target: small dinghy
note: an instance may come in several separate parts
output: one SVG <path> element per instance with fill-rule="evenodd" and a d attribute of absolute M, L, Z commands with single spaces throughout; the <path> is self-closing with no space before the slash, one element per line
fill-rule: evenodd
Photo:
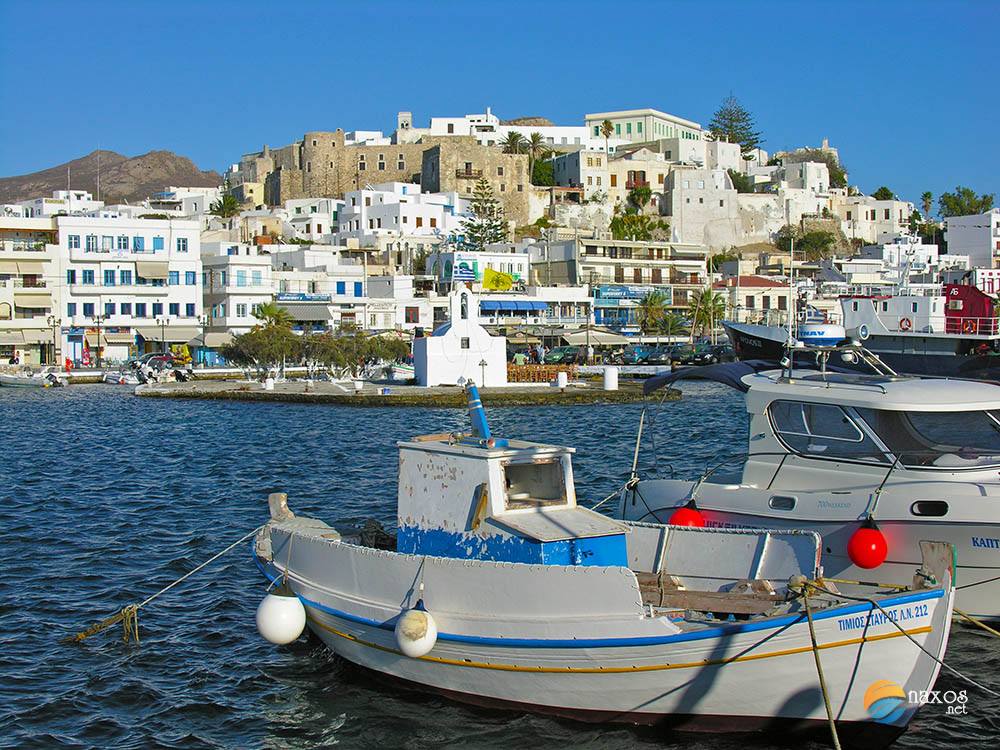
<path fill-rule="evenodd" d="M 829 732 L 832 719 L 841 738 L 872 747 L 900 735 L 918 708 L 906 698 L 933 688 L 948 639 L 953 600 L 953 547 L 943 543 L 924 542 L 924 559 L 907 590 L 823 579 L 819 536 L 813 532 L 707 529 L 614 520 L 577 504 L 571 459 L 574 449 L 491 436 L 475 385 L 467 385 L 473 428 L 469 434 L 426 435 L 399 442 L 398 530 L 394 544 L 347 537 L 322 521 L 293 514 L 283 493 L 269 496 L 270 520 L 254 540 L 254 560 L 273 587 L 256 612 L 258 629 L 271 643 L 291 643 L 308 627 L 338 656 L 406 685 L 474 704 L 546 713 L 587 721 L 656 724 L 683 730 Z"/>
<path fill-rule="evenodd" d="M 125 367 L 118 370 L 105 372 L 102 377 L 103 382 L 107 384 L 118 385 L 138 385 L 143 382 L 135 370 Z"/>
<path fill-rule="evenodd" d="M 36 373 L 26 369 L 14 372 L 0 372 L 0 386 L 11 387 L 32 387 L 37 388 L 62 387 L 67 384 L 64 376 L 50 368 L 46 368 Z"/>

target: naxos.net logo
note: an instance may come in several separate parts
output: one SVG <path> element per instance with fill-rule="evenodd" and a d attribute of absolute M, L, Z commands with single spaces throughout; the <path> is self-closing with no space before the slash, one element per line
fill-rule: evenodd
<path fill-rule="evenodd" d="M 878 723 L 894 723 L 910 709 L 929 704 L 945 705 L 947 714 L 952 715 L 967 714 L 968 697 L 965 690 L 956 691 L 952 690 L 942 691 L 935 690 L 906 692 L 899 684 L 888 680 L 878 680 L 870 685 L 864 695 L 864 705 L 867 712 Z"/>

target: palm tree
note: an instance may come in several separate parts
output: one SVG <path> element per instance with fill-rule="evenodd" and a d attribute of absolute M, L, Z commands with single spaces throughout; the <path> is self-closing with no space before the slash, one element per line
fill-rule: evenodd
<path fill-rule="evenodd" d="M 648 333 L 658 330 L 666 314 L 666 296 L 663 292 L 655 290 L 649 292 L 640 300 L 636 309 L 636 320 L 643 333 Z"/>
<path fill-rule="evenodd" d="M 658 328 L 658 332 L 666 336 L 673 337 L 682 335 L 688 332 L 687 322 L 680 313 L 673 311 L 667 311 L 661 320 Z"/>
<path fill-rule="evenodd" d="M 223 194 L 220 199 L 211 205 L 210 210 L 211 214 L 224 218 L 228 218 L 236 216 L 240 211 L 240 204 L 232 194 Z"/>
<path fill-rule="evenodd" d="M 609 138 L 614 132 L 614 127 L 612 123 L 609 119 L 605 119 L 600 126 L 600 131 L 604 138 L 606 143 L 606 156 L 609 156 Z"/>
<path fill-rule="evenodd" d="M 540 158 L 544 159 L 548 153 L 549 149 L 542 134 L 534 131 L 524 143 L 529 157 L 529 180 L 533 175 L 533 170 L 535 162 Z"/>
<path fill-rule="evenodd" d="M 709 286 L 693 295 L 689 305 L 689 315 L 691 322 L 691 333 L 692 341 L 698 329 L 705 333 L 711 333 L 717 323 L 725 317 L 726 302 L 722 294 L 713 291 Z"/>
<path fill-rule="evenodd" d="M 268 302 L 260 305 L 253 314 L 260 323 L 257 327 L 268 327 L 272 326 L 290 329 L 294 321 L 292 314 L 285 308 L 280 306 L 274 302 Z"/>
<path fill-rule="evenodd" d="M 930 191 L 922 192 L 921 198 L 923 213 L 923 218 L 925 222 L 929 219 L 933 203 L 933 196 Z"/>
<path fill-rule="evenodd" d="M 512 154 L 519 154 L 524 152 L 527 145 L 527 141 L 519 132 L 511 131 L 507 135 L 500 143 L 503 153 Z"/>

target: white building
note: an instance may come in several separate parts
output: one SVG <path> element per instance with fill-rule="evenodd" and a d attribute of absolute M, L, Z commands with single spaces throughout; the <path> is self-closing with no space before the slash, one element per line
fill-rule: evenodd
<path fill-rule="evenodd" d="M 205 348 L 214 349 L 231 339 L 232 335 L 246 333 L 258 322 L 254 315 L 260 306 L 272 300 L 275 293 L 275 287 L 270 255 L 261 253 L 261 246 L 236 243 L 211 242 L 202 244 L 204 304 L 207 320 L 205 339 Z"/>
<path fill-rule="evenodd" d="M 969 255 L 972 268 L 993 268 L 998 266 L 996 260 L 1000 255 L 1000 208 L 994 208 L 981 214 L 950 217 L 945 218 L 945 236 L 949 253 Z"/>
<path fill-rule="evenodd" d="M 584 199 L 589 200 L 593 198 L 607 195 L 609 186 L 608 157 L 603 149 L 580 149 L 561 154 L 553 160 L 553 174 L 556 185 L 567 187 L 583 187 Z"/>
<path fill-rule="evenodd" d="M 15 214 L 0 216 L 0 363 L 5 363 L 16 353 L 22 363 L 31 365 L 48 364 L 61 361 L 60 335 L 59 331 L 60 289 L 58 267 L 59 248 L 54 220 L 50 218 L 25 218 Z"/>
<path fill-rule="evenodd" d="M 433 329 L 435 318 L 435 311 L 447 307 L 447 297 L 437 297 L 417 296 L 414 287 L 414 277 L 410 275 L 401 274 L 369 277 L 367 286 L 368 296 L 366 329 L 372 331 L 400 330 L 413 331 L 419 328 L 428 331 Z"/>
<path fill-rule="evenodd" d="M 420 185 L 403 183 L 383 183 L 362 190 L 346 192 L 337 236 L 338 240 L 357 239 L 361 246 L 374 246 L 378 237 L 435 237 L 444 238 L 460 234 L 462 222 L 470 215 L 470 202 L 459 197 L 457 193 L 420 193 Z"/>
<path fill-rule="evenodd" d="M 154 212 L 165 213 L 179 217 L 199 218 L 210 211 L 213 204 L 221 199 L 223 191 L 222 187 L 181 187 L 171 186 L 147 198 L 143 203 L 146 208 Z"/>
<path fill-rule="evenodd" d="M 269 245 L 274 283 L 274 299 L 290 312 L 295 321 L 294 329 L 298 331 L 331 329 L 345 325 L 365 326 L 367 272 L 362 260 L 348 256 L 347 248 L 327 245 Z"/>
<path fill-rule="evenodd" d="M 195 221 L 109 218 L 69 216 L 55 218 L 58 252 L 53 282 L 58 284 L 63 356 L 79 362 L 98 359 L 120 361 L 138 352 L 153 351 L 193 343 L 202 333 L 203 295 L 199 224 Z"/>
<path fill-rule="evenodd" d="M 91 193 L 81 190 L 54 190 L 51 198 L 38 198 L 20 202 L 14 205 L 21 206 L 24 218 L 54 216 L 58 214 L 73 215 L 78 215 L 97 210 L 104 206 L 104 202 L 94 199 Z"/>
<path fill-rule="evenodd" d="M 614 130 L 612 138 L 619 139 L 630 142 L 644 142 L 657 140 L 663 138 L 681 138 L 687 140 L 703 140 L 701 124 L 653 109 L 638 109 L 585 114 L 585 125 L 591 136 L 602 140 L 601 127 L 604 121 L 610 121 Z"/>
<path fill-rule="evenodd" d="M 426 259 L 426 274 L 435 277 L 439 289 L 448 290 L 456 283 L 472 283 L 475 289 L 481 287 L 487 270 L 511 276 L 515 288 L 523 288 L 529 282 L 530 256 L 527 250 L 518 248 L 512 245 L 496 245 L 485 251 L 461 251 L 445 250 L 432 252 Z"/>
<path fill-rule="evenodd" d="M 292 199 L 285 202 L 283 213 L 280 208 L 273 213 L 287 223 L 283 233 L 286 239 L 308 240 L 319 243 L 330 242 L 338 232 L 340 216 L 344 206 L 344 200 L 329 198 L 305 198 L 303 199 Z"/>
<path fill-rule="evenodd" d="M 450 321 L 435 330 L 432 335 L 415 338 L 413 342 L 414 372 L 420 386 L 456 385 L 469 380 L 486 387 L 507 386 L 506 338 L 490 335 L 481 324 L 479 317 L 479 301 L 472 291 L 463 286 L 449 296 Z"/>

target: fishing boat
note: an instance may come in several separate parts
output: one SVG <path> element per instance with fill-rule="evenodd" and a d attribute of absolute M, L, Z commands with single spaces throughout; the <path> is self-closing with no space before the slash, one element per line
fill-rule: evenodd
<path fill-rule="evenodd" d="M 408 687 L 436 692 L 466 703 L 552 714 L 586 721 L 656 724 L 682 730 L 828 732 L 831 720 L 840 736 L 870 747 L 891 740 L 904 730 L 917 708 L 906 696 L 933 686 L 950 632 L 953 552 L 947 544 L 924 543 L 925 558 L 910 569 L 912 583 L 900 589 L 824 579 L 819 536 L 812 532 L 708 529 L 616 520 L 578 504 L 573 477 L 572 448 L 498 437 L 491 434 L 475 385 L 466 384 L 473 427 L 469 433 L 425 435 L 399 442 L 398 532 L 377 546 L 342 534 L 321 520 L 294 514 L 282 492 L 269 496 L 270 519 L 255 537 L 251 554 L 272 589 L 257 608 L 257 628 L 271 643 L 290 643 L 308 626 L 336 655 Z M 817 653 L 825 676 L 817 677 Z"/>
<path fill-rule="evenodd" d="M 65 377 L 52 368 L 46 368 L 38 372 L 33 372 L 28 369 L 6 372 L 0 372 L 0 386 L 9 387 L 27 387 L 38 388 L 61 387 L 67 385 Z"/>
<path fill-rule="evenodd" d="M 663 478 L 638 471 L 632 491 L 621 500 L 619 518 L 668 523 L 680 508 L 696 513 L 692 518 L 709 526 L 815 530 L 823 537 L 825 570 L 831 575 L 890 583 L 907 582 L 920 558 L 920 540 L 935 538 L 956 546 L 961 584 L 956 606 L 979 618 L 1000 619 L 1000 406 L 1000 385 L 982 381 L 897 375 L 859 345 L 791 350 L 783 369 L 767 363 L 728 363 L 658 375 L 644 383 L 647 395 L 690 378 L 721 382 L 743 393 L 749 418 L 747 451 L 721 458 L 696 478 Z M 855 363 L 863 359 L 877 370 L 873 375 L 833 370 L 828 361 Z M 809 358 L 819 356 L 819 367 L 807 367 Z"/>

